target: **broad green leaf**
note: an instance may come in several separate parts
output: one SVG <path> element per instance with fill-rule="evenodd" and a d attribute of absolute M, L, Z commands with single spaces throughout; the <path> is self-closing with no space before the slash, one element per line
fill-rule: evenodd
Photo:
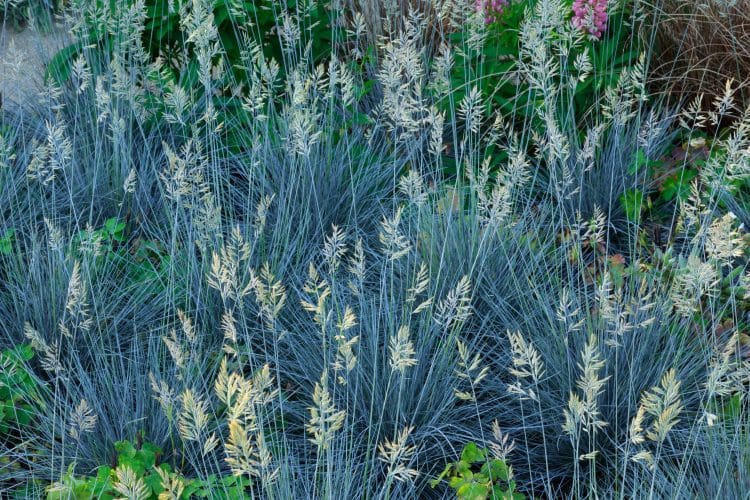
<path fill-rule="evenodd" d="M 486 451 L 479 449 L 475 443 L 469 441 L 464 447 L 462 451 L 461 457 L 461 461 L 471 464 L 485 460 L 486 455 Z"/>
<path fill-rule="evenodd" d="M 644 198 L 644 192 L 638 189 L 630 189 L 620 196 L 620 202 L 625 212 L 627 219 L 632 222 L 636 222 L 640 219 Z"/>

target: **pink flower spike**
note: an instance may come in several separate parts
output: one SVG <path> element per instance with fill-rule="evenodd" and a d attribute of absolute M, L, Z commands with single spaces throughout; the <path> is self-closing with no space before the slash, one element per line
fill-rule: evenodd
<path fill-rule="evenodd" d="M 572 7 L 573 15 L 571 22 L 574 28 L 588 32 L 594 39 L 600 39 L 607 27 L 608 14 L 607 11 L 608 7 L 607 0 L 575 0 Z"/>
<path fill-rule="evenodd" d="M 484 16 L 485 24 L 491 24 L 499 20 L 505 7 L 508 5 L 508 0 L 476 0 L 476 8 L 477 12 Z"/>

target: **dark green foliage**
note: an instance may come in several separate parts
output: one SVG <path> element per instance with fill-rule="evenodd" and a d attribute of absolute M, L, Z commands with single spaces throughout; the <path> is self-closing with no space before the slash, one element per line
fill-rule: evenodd
<path fill-rule="evenodd" d="M 528 84 L 517 82 L 512 73 L 518 69 L 518 61 L 521 56 L 519 35 L 528 13 L 535 8 L 535 0 L 525 0 L 511 3 L 503 12 L 500 20 L 487 27 L 486 40 L 478 51 L 469 47 L 456 54 L 451 79 L 453 92 L 449 96 L 457 104 L 475 85 L 488 101 L 487 113 L 499 111 L 520 120 L 533 118 L 535 109 L 544 104 L 544 97 L 533 91 Z M 592 67 L 592 77 L 576 84 L 570 97 L 573 101 L 564 103 L 560 115 L 564 117 L 573 110 L 566 108 L 570 105 L 574 106 L 575 113 L 584 124 L 603 92 L 617 83 L 623 69 L 632 67 L 639 57 L 641 46 L 628 30 L 629 12 L 625 10 L 613 14 L 609 22 L 611 29 L 607 30 L 602 40 L 589 40 L 573 49 L 565 62 L 570 66 L 560 70 L 573 71 L 575 59 L 585 51 L 589 54 Z M 451 35 L 453 42 L 466 47 L 470 34 L 467 29 Z M 568 82 L 557 82 L 563 86 Z"/>
<path fill-rule="evenodd" d="M 486 27 L 485 40 L 478 49 L 472 48 L 472 28 L 468 27 L 451 35 L 451 41 L 464 49 L 454 52 L 454 62 L 450 80 L 451 92 L 438 96 L 438 106 L 449 114 L 458 109 L 462 100 L 475 88 L 480 92 L 484 106 L 482 110 L 488 123 L 492 123 L 495 114 L 499 113 L 517 129 L 532 129 L 543 136 L 545 130 L 544 113 L 550 110 L 560 125 L 576 127 L 580 132 L 592 125 L 601 114 L 601 97 L 607 89 L 615 87 L 625 70 L 636 64 L 643 48 L 639 38 L 632 36 L 633 23 L 628 6 L 611 14 L 608 23 L 609 28 L 600 41 L 581 38 L 578 42 L 568 41 L 570 49 L 566 56 L 550 52 L 548 63 L 558 64 L 555 72 L 550 70 L 551 82 L 560 89 L 560 98 L 550 107 L 549 97 L 523 79 L 519 79 L 520 63 L 533 64 L 523 50 L 521 33 L 536 5 L 535 0 L 524 0 L 510 3 L 497 21 Z M 493 154 L 493 166 L 507 161 L 506 152 L 491 147 L 488 153 Z M 582 71 L 577 60 L 586 55 L 590 64 L 589 71 Z M 448 174 L 456 174 L 456 166 L 449 158 L 446 164 Z M 585 79 L 570 81 L 570 76 L 588 74 Z M 553 37 L 563 39 L 568 35 L 554 32 Z"/>
<path fill-rule="evenodd" d="M 328 2 L 321 0 L 315 0 L 311 2 L 299 2 L 295 0 L 276 2 L 268 0 L 248 1 L 215 0 L 213 13 L 223 50 L 227 60 L 238 81 L 242 81 L 244 72 L 241 66 L 243 45 L 244 42 L 241 37 L 242 27 L 250 27 L 249 32 L 256 42 L 263 50 L 265 56 L 274 58 L 278 61 L 284 60 L 279 34 L 276 29 L 284 11 L 296 16 L 307 17 L 311 27 L 311 48 L 314 61 L 319 62 L 330 54 L 336 34 L 330 27 L 336 12 L 331 10 Z M 187 72 L 194 77 L 197 73 L 197 63 L 186 43 L 188 37 L 180 25 L 180 8 L 190 2 L 180 1 L 170 2 L 166 0 L 149 0 L 146 2 L 147 14 L 144 36 L 144 44 L 152 58 L 162 56 L 167 61 L 182 61 L 192 68 Z M 173 66 L 176 78 L 181 72 L 179 67 Z M 187 60 L 183 59 L 187 48 Z M 170 3 L 174 7 L 169 10 Z"/>
<path fill-rule="evenodd" d="M 336 39 L 340 35 L 336 28 L 337 12 L 331 9 L 328 1 L 318 0 L 299 6 L 297 0 L 288 0 L 284 5 L 270 0 L 248 1 L 214 0 L 212 14 L 219 38 L 221 54 L 211 61 L 215 64 L 222 57 L 229 74 L 221 93 L 228 96 L 240 82 L 247 82 L 246 67 L 254 62 L 247 50 L 249 42 L 260 48 L 264 57 L 282 61 L 290 55 L 284 53 L 277 24 L 285 12 L 289 15 L 304 19 L 304 25 L 309 26 L 310 56 L 314 63 L 325 61 L 330 55 Z M 144 26 L 132 28 L 142 31 L 142 45 L 152 62 L 159 58 L 166 63 L 171 81 L 190 91 L 199 85 L 199 62 L 196 56 L 194 41 L 181 23 L 189 11 L 190 1 L 147 0 Z M 100 62 L 109 61 L 121 42 L 119 33 L 113 34 L 93 19 L 87 19 L 85 23 L 88 31 L 89 48 L 94 47 L 94 52 L 87 50 L 88 57 L 98 56 Z M 57 53 L 48 67 L 47 75 L 62 84 L 70 77 L 73 61 L 84 49 L 84 43 L 79 42 L 66 47 Z M 97 0 L 101 9 L 108 9 L 113 16 L 122 15 L 123 6 Z M 280 66 L 279 89 L 284 90 L 284 66 Z M 226 104 L 229 100 L 217 99 Z"/>

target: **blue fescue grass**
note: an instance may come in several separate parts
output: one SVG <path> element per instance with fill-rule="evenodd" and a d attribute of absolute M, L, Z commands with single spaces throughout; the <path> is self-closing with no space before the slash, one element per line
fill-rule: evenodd
<path fill-rule="evenodd" d="M 98 91 L 93 77 L 83 92 L 68 83 L 55 98 L 5 115 L 6 140 L 16 156 L 0 169 L 0 227 L 15 229 L 11 253 L 0 256 L 0 329 L 3 347 L 32 340 L 39 355 L 29 366 L 41 384 L 36 426 L 18 430 L 27 447 L 4 443 L 0 455 L 22 466 L 0 472 L 9 486 L 37 478 L 53 484 L 72 466 L 79 476 L 112 461 L 114 442 L 143 434 L 165 452 L 162 458 L 190 478 L 237 472 L 231 449 L 238 422 L 251 438 L 259 463 L 264 449 L 272 458 L 253 474 L 252 495 L 259 497 L 384 498 L 448 496 L 448 488 L 428 485 L 468 442 L 493 445 L 493 421 L 516 445 L 507 457 L 520 490 L 532 497 L 740 496 L 747 481 L 747 408 L 727 416 L 720 407 L 730 399 L 707 394 L 706 381 L 732 334 L 742 332 L 739 294 L 695 296 L 699 314 L 682 315 L 675 305 L 675 276 L 692 270 L 679 260 L 693 255 L 724 273 L 744 265 L 736 257 L 726 266 L 706 253 L 707 229 L 722 212 L 718 194 L 705 190 L 698 228 L 674 235 L 672 249 L 662 257 L 641 244 L 643 225 L 625 216 L 618 196 L 631 187 L 647 188 L 648 178 L 629 169 L 640 146 L 651 159 L 673 137 L 675 114 L 632 100 L 633 117 L 604 118 L 593 112 L 590 125 L 608 125 L 587 164 L 579 122 L 557 109 L 536 133 L 551 147 L 535 145 L 530 129 L 517 134 L 466 127 L 467 113 L 454 112 L 437 131 L 455 142 L 454 156 L 464 175 L 444 178 L 440 156 L 431 153 L 430 97 L 414 67 L 404 67 L 403 94 L 393 97 L 384 75 L 369 100 L 399 102 L 409 116 L 365 102 L 370 124 L 345 123 L 344 88 L 327 94 L 314 70 L 303 61 L 294 66 L 298 76 L 245 132 L 242 152 L 227 147 L 221 127 L 202 119 L 206 102 L 197 90 L 184 127 L 142 114 L 141 105 L 115 93 L 113 79 L 138 85 L 106 64 L 93 68 L 94 76 L 109 78 Z M 661 413 L 665 421 L 678 420 L 662 439 L 633 440 L 632 425 L 647 392 L 655 393 L 671 369 L 680 385 L 677 416 Z M 235 402 L 220 401 L 214 389 L 225 359 L 231 371 L 262 386 L 263 366 L 267 366 L 269 401 L 251 403 L 241 419 L 229 419 Z M 597 383 L 588 410 L 605 425 L 578 423 L 579 439 L 566 430 L 572 402 Z M 481 166 L 491 144 L 504 146 L 513 160 L 500 163 L 498 179 L 483 179 Z M 83 399 L 97 419 L 78 440 L 69 433 L 73 413 Z M 108 237 L 96 248 L 97 231 L 111 218 L 126 222 L 122 240 Z M 384 65 L 409 63 L 415 35 L 379 61 Z M 28 169 L 44 143 L 54 146 L 47 155 L 60 163 L 52 171 Z M 204 427 L 188 419 L 187 391 L 206 403 Z M 382 449 L 406 428 L 408 437 L 391 463 Z M 102 88 L 109 89 L 112 102 L 102 119 Z M 332 417 L 321 426 L 312 419 L 311 408 Z M 652 464 L 632 460 L 638 451 L 652 452 Z M 311 441 L 313 428 L 323 436 L 325 447 Z M 622 258 L 632 269 L 626 272 L 612 257 Z M 214 434 L 218 446 L 204 448 Z M 655 421 L 648 412 L 643 428 Z"/>

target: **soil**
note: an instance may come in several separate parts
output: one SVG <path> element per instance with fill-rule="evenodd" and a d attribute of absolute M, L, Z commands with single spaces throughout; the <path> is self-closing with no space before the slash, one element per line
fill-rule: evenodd
<path fill-rule="evenodd" d="M 60 27 L 54 27 L 45 33 L 32 29 L 26 29 L 20 32 L 0 27 L 0 93 L 3 105 L 14 104 L 19 105 L 36 99 L 43 85 L 43 77 L 46 63 L 52 58 L 57 51 L 69 43 L 69 37 L 64 29 Z"/>

